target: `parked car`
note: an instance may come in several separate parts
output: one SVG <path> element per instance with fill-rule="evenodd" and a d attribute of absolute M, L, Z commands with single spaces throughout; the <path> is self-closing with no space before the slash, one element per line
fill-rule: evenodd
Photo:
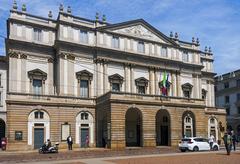
<path fill-rule="evenodd" d="M 190 151 L 197 151 L 210 150 L 210 145 L 208 141 L 208 139 L 200 137 L 185 137 L 187 138 L 183 138 L 179 143 L 179 148 L 181 152 Z M 214 142 L 212 147 L 214 151 L 218 151 L 219 149 L 219 145 L 215 142 Z"/>

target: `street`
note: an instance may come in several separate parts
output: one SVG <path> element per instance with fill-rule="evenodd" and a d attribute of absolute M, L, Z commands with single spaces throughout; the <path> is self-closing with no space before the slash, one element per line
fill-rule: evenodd
<path fill-rule="evenodd" d="M 181 153 L 177 150 L 173 148 L 167 147 L 161 148 L 155 148 L 133 149 L 127 149 L 120 151 L 114 151 L 106 149 L 97 149 L 91 150 L 87 149 L 83 150 L 67 151 L 61 151 L 57 154 L 39 154 L 35 152 L 0 152 L 0 163 L 32 163 L 41 164 L 50 163 L 54 164 L 59 163 L 63 163 L 65 164 L 70 163 L 83 164 L 81 163 L 92 164 L 136 164 L 154 164 L 158 163 L 171 164 L 177 164 L 181 163 L 188 164 L 206 164 L 210 163 L 225 164 L 239 164 L 240 156 L 240 151 L 232 152 L 230 156 L 227 156 L 225 151 L 223 150 L 215 152 L 191 152 Z"/>

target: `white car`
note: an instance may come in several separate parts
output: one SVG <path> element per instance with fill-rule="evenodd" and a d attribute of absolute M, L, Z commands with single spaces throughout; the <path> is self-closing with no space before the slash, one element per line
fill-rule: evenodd
<path fill-rule="evenodd" d="M 179 148 L 181 152 L 184 152 L 188 150 L 191 151 L 195 151 L 210 150 L 210 145 L 208 141 L 209 140 L 204 138 L 198 137 L 185 137 L 187 138 L 183 138 L 179 143 Z M 215 151 L 219 150 L 219 146 L 215 141 L 212 146 L 213 150 Z"/>

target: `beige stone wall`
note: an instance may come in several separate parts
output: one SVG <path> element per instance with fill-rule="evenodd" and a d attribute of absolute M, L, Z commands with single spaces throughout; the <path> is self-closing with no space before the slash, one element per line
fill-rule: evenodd
<path fill-rule="evenodd" d="M 27 105 L 13 105 L 9 104 L 7 105 L 8 111 L 7 119 L 8 123 L 7 127 L 8 131 L 7 133 L 8 141 L 8 149 L 11 150 L 15 150 L 19 149 L 24 150 L 33 148 L 33 146 L 28 146 L 27 140 L 28 138 L 28 117 L 31 112 L 35 109 L 37 108 L 37 106 Z M 66 145 L 66 141 L 61 141 L 61 125 L 67 122 L 70 124 L 70 132 L 74 142 L 75 143 L 76 120 L 76 116 L 82 111 L 87 111 L 93 115 L 94 121 L 95 119 L 95 109 L 93 108 L 85 108 L 57 106 L 45 106 L 41 108 L 46 111 L 49 114 L 50 118 L 50 138 L 53 143 L 58 142 L 60 142 L 60 147 L 65 147 Z M 22 131 L 23 133 L 23 140 L 21 141 L 16 141 L 15 138 L 15 131 Z M 95 142 L 94 145 L 90 145 L 95 147 Z M 76 145 L 74 146 L 78 146 L 80 145 Z"/>

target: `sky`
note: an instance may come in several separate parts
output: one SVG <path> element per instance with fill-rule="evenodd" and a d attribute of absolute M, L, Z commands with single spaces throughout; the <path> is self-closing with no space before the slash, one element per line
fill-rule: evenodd
<path fill-rule="evenodd" d="M 240 69 L 240 0 L 16 0 L 18 5 L 18 10 L 21 9 L 22 4 L 26 4 L 27 12 L 39 16 L 47 17 L 49 10 L 53 11 L 53 17 L 56 18 L 58 14 L 59 6 L 62 2 L 65 11 L 68 5 L 72 7 L 72 14 L 78 16 L 90 19 L 95 19 L 95 13 L 105 14 L 108 23 L 117 23 L 142 18 L 167 36 L 169 36 L 170 31 L 178 32 L 180 40 L 189 41 L 190 43 L 192 37 L 199 38 L 202 51 L 206 46 L 211 47 L 214 55 L 214 70 L 218 75 L 239 69 Z M 0 0 L 0 54 L 5 56 L 5 43 L 4 39 L 6 36 L 6 21 L 9 16 L 9 10 L 12 8 L 13 0 Z"/>

